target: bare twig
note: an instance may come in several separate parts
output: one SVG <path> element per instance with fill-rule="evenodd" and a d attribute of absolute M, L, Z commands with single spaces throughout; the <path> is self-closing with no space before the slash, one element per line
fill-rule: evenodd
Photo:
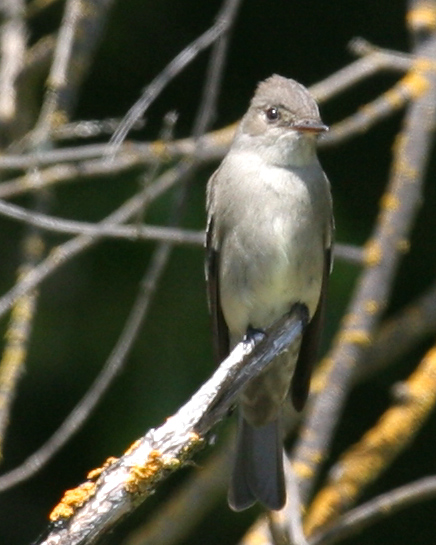
<path fill-rule="evenodd" d="M 386 517 L 394 514 L 398 511 L 416 503 L 433 499 L 436 495 L 436 476 L 430 476 L 400 487 L 376 497 L 343 515 L 333 526 L 322 531 L 309 541 L 310 545 L 331 545 L 356 534 L 366 527 Z"/>
<path fill-rule="evenodd" d="M 210 28 L 178 54 L 169 64 L 147 87 L 140 98 L 130 109 L 121 123 L 113 135 L 110 142 L 109 154 L 114 155 L 118 152 L 119 147 L 136 121 L 142 117 L 150 105 L 168 84 L 190 63 L 197 57 L 199 53 L 217 41 L 222 34 L 227 32 L 230 26 L 233 22 L 236 11 L 239 4 L 239 0 L 231 2 L 226 2 L 223 9 L 220 12 L 214 25 Z M 202 129 L 199 125 L 198 130 Z M 215 100 L 214 96 L 211 100 Z"/>
<path fill-rule="evenodd" d="M 364 262 L 364 251 L 361 247 L 354 245 L 343 243 L 339 243 L 335 242 L 334 249 L 334 260 L 338 259 L 344 261 L 358 265 L 362 265 Z"/>
<path fill-rule="evenodd" d="M 51 134 L 52 140 L 59 141 L 73 139 L 82 139 L 93 138 L 104 135 L 111 134 L 115 131 L 122 120 L 115 118 L 107 118 L 109 119 L 84 120 L 70 123 L 54 128 Z M 144 127 L 145 123 L 144 120 L 138 120 L 131 129 L 138 130 Z"/>
<path fill-rule="evenodd" d="M 142 284 L 142 293 L 135 304 L 125 329 L 111 356 L 97 379 L 86 395 L 62 425 L 46 444 L 31 456 L 19 467 L 0 478 L 0 490 L 4 490 L 21 482 L 39 470 L 78 430 L 87 418 L 121 368 L 143 321 L 150 298 L 154 292 L 159 279 L 169 258 L 175 237 L 171 237 L 172 244 L 165 242 L 159 246 L 155 253 L 148 273 Z M 209 95 L 205 93 L 205 98 L 202 104 L 196 127 L 197 135 L 200 136 L 202 131 L 206 128 L 214 108 L 214 102 L 210 102 Z M 213 91 L 212 95 L 216 97 L 220 79 L 220 74 L 223 64 L 222 47 L 217 49 L 219 54 L 218 72 L 216 55 L 212 58 L 212 63 L 215 67 L 207 80 L 208 88 Z M 231 0 L 226 3 L 229 18 L 233 21 L 235 9 L 240 1 Z M 35 214 L 25 212 L 20 210 L 21 217 L 33 218 L 33 224 L 38 223 L 47 226 L 40 214 L 35 223 Z M 93 227 L 87 234 L 99 234 Z M 172 229 L 173 233 L 177 234 L 178 230 Z M 222 15 L 226 17 L 226 9 Z M 198 239 L 197 232 L 193 234 Z M 164 241 L 169 238 L 166 234 Z M 141 230 L 136 228 L 137 233 Z M 131 234 L 135 236 L 134 230 Z M 3 203 L 7 209 L 7 204 Z"/>
<path fill-rule="evenodd" d="M 174 244 L 188 244 L 200 246 L 204 243 L 204 231 L 192 231 L 175 228 L 160 226 L 143 226 L 139 225 L 123 226 L 115 224 L 90 223 L 70 220 L 66 220 L 27 210 L 21 207 L 10 204 L 0 200 L 0 215 L 18 220 L 42 229 L 58 233 L 80 235 L 95 236 L 101 238 L 109 237 L 134 241 L 143 240 L 150 240 L 170 242 Z"/>
<path fill-rule="evenodd" d="M 56 45 L 54 59 L 49 80 L 50 87 L 46 95 L 36 128 L 32 136 L 32 147 L 39 148 L 50 139 L 50 129 L 61 121 L 55 117 L 61 115 L 63 121 L 68 118 L 77 89 L 87 65 L 87 60 L 98 35 L 97 27 L 88 23 L 98 14 L 99 22 L 103 19 L 97 8 L 99 4 L 106 4 L 109 0 L 91 0 L 94 8 L 87 14 L 82 3 L 77 0 L 69 0 L 67 6 L 65 15 Z M 17 299 L 13 314 L 6 336 L 9 340 L 6 346 L 4 356 L 2 360 L 2 376 L 8 378 L 8 400 L 11 401 L 19 375 L 16 354 L 20 354 L 19 362 L 23 365 L 36 304 L 36 293 L 31 294 L 28 290 L 22 297 Z M 26 260 L 25 270 L 26 274 L 22 274 L 23 266 L 18 276 L 18 282 L 24 282 L 35 273 L 32 269 L 36 263 L 36 254 L 32 253 L 30 260 Z M 16 8 L 9 8 L 16 19 L 24 11 L 24 5 L 19 1 L 14 4 Z M 77 51 L 78 45 L 85 45 L 86 54 L 76 55 L 74 64 L 72 60 L 73 49 Z M 25 246 L 30 247 L 36 236 L 33 229 L 26 237 Z M 6 423 L 7 419 L 9 403 L 2 414 L 2 424 Z M 44 195 L 40 192 L 36 198 L 36 208 L 44 199 Z M 88 32 L 81 28 L 81 32 L 77 32 L 77 28 L 88 24 Z M 15 373 L 11 374 L 11 362 L 15 362 Z M 41 248 L 45 245 L 41 239 L 37 247 Z M 14 35 L 7 38 L 14 44 Z M 2 425 L 0 437 L 3 438 L 4 430 Z M 17 343 L 17 330 L 21 333 Z M 22 57 L 15 50 L 18 60 Z M 29 311 L 23 315 L 24 308 Z M 41 250 L 38 257 L 42 256 Z"/>
<path fill-rule="evenodd" d="M 284 458 L 284 465 L 286 484 L 287 499 L 284 508 L 279 511 L 272 511 L 267 514 L 269 531 L 274 545 L 280 545 L 284 543 L 291 545 L 308 545 L 303 529 L 302 518 L 302 513 L 300 509 L 300 505 L 298 485 L 295 473 L 291 463 L 286 455 Z"/>
<path fill-rule="evenodd" d="M 0 131 L 4 125 L 6 125 L 12 122 L 16 112 L 16 81 L 20 72 L 23 68 L 26 45 L 26 30 L 23 18 L 25 5 L 23 0 L 3 0 L 1 9 L 5 19 L 1 27 L 0 32 L 1 63 L 0 66 Z"/>
<path fill-rule="evenodd" d="M 195 231 L 172 227 L 144 225 L 119 225 L 115 223 L 93 223 L 71 220 L 67 220 L 32 211 L 0 200 L 0 215 L 52 232 L 64 234 L 93 236 L 101 238 L 111 238 L 124 239 L 132 241 L 145 240 L 168 242 L 175 244 L 183 244 L 198 246 L 203 246 L 205 235 L 204 231 Z M 335 259 L 341 260 L 361 266 L 363 259 L 363 250 L 357 246 L 338 243 L 335 246 Z"/>
<path fill-rule="evenodd" d="M 362 79 L 366 78 L 382 70 L 392 69 L 400 71 L 405 71 L 413 65 L 413 57 L 402 54 L 375 50 L 364 58 L 354 62 L 334 75 L 311 87 L 310 91 L 315 97 L 321 103 L 343 91 Z M 19 169 L 28 168 L 36 165 L 41 166 L 73 161 L 81 161 L 100 158 L 108 155 L 109 151 L 113 154 L 114 150 L 108 148 L 108 144 L 92 144 L 92 145 L 43 151 L 37 154 L 7 155 L 0 157 L 0 169 Z M 138 143 L 130 143 L 117 146 L 117 157 L 124 164 L 131 160 L 131 154 L 137 162 L 132 161 L 132 168 L 136 164 L 145 164 L 153 160 L 158 156 L 168 160 L 184 156 L 191 156 L 195 150 L 195 139 L 189 138 L 170 143 L 168 146 L 162 146 L 159 142 L 142 144 Z M 226 128 L 204 136 L 202 148 L 211 160 L 219 159 L 225 154 L 233 136 L 235 124 Z M 147 108 L 154 95 L 155 91 L 153 87 L 149 92 L 154 94 L 147 101 Z M 321 140 L 320 147 L 325 144 Z M 159 77 L 165 78 L 162 73 Z"/>
<path fill-rule="evenodd" d="M 362 134 L 366 132 L 376 124 L 394 113 L 404 107 L 408 101 L 421 92 L 420 84 L 423 80 L 417 81 L 416 75 L 412 72 L 401 79 L 397 84 L 370 103 L 358 109 L 356 113 L 345 119 L 331 126 L 330 131 L 323 137 L 322 142 L 323 147 L 335 146 L 345 141 L 358 134 Z"/>
<path fill-rule="evenodd" d="M 161 141 L 151 144 L 126 144 L 123 149 L 124 151 L 110 161 L 106 159 L 99 159 L 80 162 L 76 164 L 59 164 L 39 171 L 37 176 L 32 172 L 9 181 L 0 183 L 0 198 L 9 198 L 62 183 L 85 180 L 90 178 L 119 175 L 124 172 L 159 161 L 163 163 L 175 159 L 195 160 L 198 164 L 222 158 L 229 145 L 233 131 L 233 126 L 203 136 L 201 149 L 197 145 L 196 140 L 191 138 L 166 144 Z M 41 154 L 50 159 L 58 157 L 60 162 L 72 160 L 76 157 L 75 148 L 65 148 Z M 101 156 L 104 151 L 108 152 L 108 145 L 98 144 L 86 147 L 91 157 L 94 155 Z M 32 162 L 38 154 L 21 157 L 28 157 L 29 161 L 25 160 L 25 164 L 32 169 Z M 15 161 L 6 161 L 11 168 Z M 16 158 L 20 164 L 20 156 L 12 156 Z M 0 156 L 0 166 L 3 161 Z"/>
<path fill-rule="evenodd" d="M 109 152 L 108 144 L 92 144 L 88 145 L 69 147 L 26 154 L 14 155 L 5 155 L 0 157 L 0 169 L 24 169 L 55 164 L 61 166 L 69 166 L 60 164 L 65 163 L 104 158 Z M 170 161 L 186 157 L 191 158 L 198 152 L 196 140 L 192 137 L 166 143 L 159 141 L 150 143 L 130 142 L 124 143 L 119 149 L 119 153 L 110 161 L 114 163 L 115 159 L 123 163 L 130 163 L 129 168 L 148 164 L 159 159 L 163 161 Z M 204 135 L 203 149 L 199 159 L 219 159 L 225 152 L 230 144 L 237 124 L 233 124 L 222 129 Z M 108 167 L 102 172 L 106 173 Z"/>
<path fill-rule="evenodd" d="M 221 85 L 223 72 L 230 39 L 230 34 L 236 19 L 237 13 L 243 0 L 232 0 L 225 3 L 217 19 L 225 26 L 225 30 L 220 35 L 214 46 L 208 68 L 208 72 L 206 76 L 201 104 L 195 122 L 193 132 L 193 137 L 198 138 L 203 136 L 215 119 L 216 113 L 216 106 Z"/>
<path fill-rule="evenodd" d="M 105 19 L 113 0 L 89 0 L 85 3 L 79 0 L 68 0 L 56 45 L 52 67 L 48 79 L 48 89 L 37 125 L 29 137 L 33 147 L 37 146 L 49 139 L 51 131 L 56 127 L 68 121 L 75 102 L 78 89 L 87 70 L 95 47 L 98 42 Z"/>
<path fill-rule="evenodd" d="M 36 287 L 63 264 L 91 246 L 99 240 L 99 236 L 87 236 L 83 235 L 73 239 L 53 249 L 48 257 L 27 275 L 25 279 L 18 283 L 8 292 L 0 298 L 0 316 L 5 314 L 18 298 Z M 144 206 L 144 202 L 155 199 L 159 195 L 166 191 L 171 187 L 193 167 L 189 164 L 181 163 L 178 166 L 165 172 L 160 178 L 158 182 L 134 196 L 122 205 L 114 212 L 101 222 L 102 224 L 115 225 L 126 221 L 136 214 Z"/>
<path fill-rule="evenodd" d="M 349 89 L 356 84 L 381 71 L 391 70 L 401 72 L 406 72 L 411 68 L 413 61 L 413 56 L 396 52 L 388 51 L 373 46 L 367 47 L 365 51 L 360 50 L 359 54 L 364 54 L 364 57 L 355 61 L 348 66 L 338 71 L 334 74 L 326 78 L 321 82 L 312 86 L 310 92 L 318 102 L 322 103 L 344 91 Z M 363 42 L 353 41 L 352 47 Z"/>

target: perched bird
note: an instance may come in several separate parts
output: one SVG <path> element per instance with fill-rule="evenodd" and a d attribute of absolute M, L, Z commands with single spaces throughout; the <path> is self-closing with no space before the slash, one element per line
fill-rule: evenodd
<path fill-rule="evenodd" d="M 231 147 L 220 165 L 208 182 L 207 197 L 208 222 L 206 271 L 216 357 L 219 362 L 226 357 L 231 349 L 253 330 L 263 330 L 289 311 L 296 302 L 307 306 L 310 322 L 304 332 L 303 339 L 273 361 L 266 371 L 250 381 L 239 399 L 239 421 L 236 458 L 228 497 L 230 508 L 241 511 L 258 501 L 270 510 L 282 509 L 286 499 L 284 479 L 281 419 L 282 406 L 289 391 L 296 410 L 301 411 L 307 398 L 313 360 L 316 355 L 327 281 L 331 266 L 331 250 L 333 229 L 332 204 L 329 183 L 318 161 L 316 150 L 316 135 L 328 129 L 321 121 L 317 105 L 305 87 L 293 80 L 274 75 L 259 84 L 247 112 L 241 120 Z"/>

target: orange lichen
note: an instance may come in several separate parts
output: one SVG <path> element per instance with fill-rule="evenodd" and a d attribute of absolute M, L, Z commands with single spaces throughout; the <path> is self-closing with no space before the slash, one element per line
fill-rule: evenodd
<path fill-rule="evenodd" d="M 53 522 L 58 520 L 61 518 L 68 518 L 72 516 L 76 510 L 84 504 L 90 497 L 94 495 L 96 486 L 94 482 L 90 482 L 88 481 L 74 489 L 67 490 L 59 503 L 52 511 L 49 516 L 50 520 Z"/>
<path fill-rule="evenodd" d="M 161 452 L 157 450 L 152 450 L 149 455 L 147 461 L 142 465 L 138 464 L 133 466 L 130 470 L 129 474 L 125 482 L 125 487 L 128 492 L 133 493 L 137 493 L 151 484 L 160 473 L 166 469 L 172 468 L 180 463 L 177 458 L 166 457 L 162 456 Z"/>
<path fill-rule="evenodd" d="M 141 441 L 143 440 L 139 439 L 135 441 L 134 442 L 125 452 L 125 455 L 129 455 L 135 451 L 140 445 L 143 442 Z"/>
<path fill-rule="evenodd" d="M 87 477 L 90 480 L 96 480 L 106 468 L 110 466 L 118 460 L 118 458 L 114 457 L 108 457 L 102 466 L 98 468 L 96 468 L 88 472 Z"/>

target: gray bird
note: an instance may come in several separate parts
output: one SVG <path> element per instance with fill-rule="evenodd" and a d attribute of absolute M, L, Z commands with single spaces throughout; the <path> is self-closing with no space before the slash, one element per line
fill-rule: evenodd
<path fill-rule="evenodd" d="M 231 147 L 219 167 L 209 180 L 207 192 L 208 225 L 206 271 L 216 357 L 218 361 L 224 359 L 232 348 L 253 330 L 263 330 L 290 310 L 296 302 L 307 306 L 310 319 L 302 340 L 276 359 L 265 372 L 250 381 L 241 395 L 236 459 L 228 497 L 230 508 L 241 511 L 258 501 L 270 510 L 282 509 L 286 499 L 284 479 L 281 419 L 282 406 L 289 391 L 295 408 L 301 411 L 307 398 L 313 360 L 316 356 L 328 276 L 330 271 L 333 225 L 330 186 L 316 156 L 316 135 L 328 129 L 321 121 L 317 105 L 305 87 L 290 79 L 275 75 L 259 84 L 247 112 L 241 120 Z"/>

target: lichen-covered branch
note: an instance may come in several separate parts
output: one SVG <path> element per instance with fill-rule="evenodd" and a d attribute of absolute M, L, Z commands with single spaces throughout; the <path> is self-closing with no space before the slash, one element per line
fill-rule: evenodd
<path fill-rule="evenodd" d="M 433 129 L 436 118 L 436 74 L 432 67 L 436 57 L 436 38 L 432 37 L 417 52 L 422 61 L 413 68 L 417 72 L 413 78 L 421 83 L 416 88 L 417 93 L 406 114 L 404 125 L 395 145 L 392 172 L 387 190 L 382 199 L 378 220 L 373 233 L 366 246 L 366 265 L 328 358 L 332 363 L 324 388 L 307 414 L 304 431 L 295 448 L 294 463 L 297 472 L 300 476 L 302 499 L 307 502 L 320 469 L 322 460 L 326 458 L 332 438 L 348 392 L 351 386 L 357 364 L 361 363 L 372 342 L 375 330 L 387 305 L 400 258 L 408 250 L 410 232 L 422 201 L 422 189 L 432 143 Z"/>
<path fill-rule="evenodd" d="M 120 459 L 109 459 L 103 467 L 89 473 L 87 481 L 75 489 L 67 491 L 61 501 L 52 512 L 50 518 L 57 523 L 50 533 L 38 545 L 77 545 L 93 543 L 104 533 L 111 529 L 125 515 L 133 510 L 152 493 L 158 482 L 187 463 L 198 449 L 204 446 L 206 436 L 210 429 L 226 415 L 249 380 L 263 371 L 274 358 L 293 343 L 299 340 L 307 320 L 307 309 L 302 305 L 295 305 L 290 313 L 274 324 L 260 341 L 241 341 L 221 364 L 214 374 L 180 410 L 157 429 L 151 430 L 141 439 L 135 442 Z"/>
<path fill-rule="evenodd" d="M 321 528 L 331 525 L 334 520 L 353 505 L 369 484 L 376 480 L 379 476 L 405 448 L 424 424 L 436 402 L 436 348 L 434 347 L 426 355 L 418 367 L 408 379 L 395 387 L 396 393 L 394 403 L 382 416 L 372 429 L 365 433 L 361 440 L 349 449 L 330 470 L 330 476 L 326 485 L 318 494 L 311 505 L 305 520 L 305 532 L 310 536 L 318 532 Z"/>

